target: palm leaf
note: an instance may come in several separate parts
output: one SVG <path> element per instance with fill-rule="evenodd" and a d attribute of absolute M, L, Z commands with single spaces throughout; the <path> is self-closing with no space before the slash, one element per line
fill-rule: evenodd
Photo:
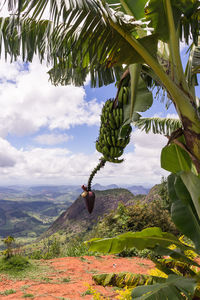
<path fill-rule="evenodd" d="M 151 130 L 154 134 L 161 134 L 165 135 L 170 136 L 172 132 L 182 127 L 181 121 L 179 119 L 163 118 L 153 117 L 151 118 L 141 118 L 133 123 L 135 126 L 144 131 L 148 134 Z"/>
<path fill-rule="evenodd" d="M 46 20 L 38 20 L 31 18 L 19 19 L 14 17 L 0 20 L 1 32 L 1 43 L 0 48 L 4 42 L 5 48 L 5 53 L 10 55 L 12 59 L 16 59 L 21 53 L 24 61 L 32 61 L 33 57 L 36 52 L 39 56 L 41 61 L 47 57 L 48 61 L 53 67 L 50 71 L 50 78 L 54 84 L 67 84 L 72 75 L 72 82 L 80 84 L 84 83 L 86 75 L 90 74 L 93 80 L 92 84 L 101 86 L 115 81 L 119 79 L 122 64 L 128 64 L 136 62 L 143 62 L 142 58 L 117 31 L 112 29 L 106 16 L 109 15 L 115 22 L 120 23 L 124 30 L 136 35 L 138 29 L 142 26 L 143 30 L 146 25 L 135 22 L 128 22 L 125 15 L 119 15 L 111 10 L 108 6 L 105 8 L 97 1 L 88 0 L 74 1 L 60 1 L 59 8 L 54 0 L 52 1 L 51 18 L 54 21 Z M 137 40 L 139 40 L 143 46 L 148 48 L 150 53 L 155 55 L 157 46 L 157 38 L 154 36 L 147 36 Z M 37 6 L 42 3 L 36 0 L 31 5 L 36 7 L 34 18 L 37 18 Z M 62 16 L 63 23 L 59 23 L 55 19 L 57 14 Z M 39 10 L 42 10 L 41 5 Z"/>

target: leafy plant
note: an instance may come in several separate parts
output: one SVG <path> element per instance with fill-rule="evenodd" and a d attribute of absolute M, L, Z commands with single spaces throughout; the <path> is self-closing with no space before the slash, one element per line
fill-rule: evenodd
<path fill-rule="evenodd" d="M 66 249 L 64 250 L 63 255 L 67 257 L 67 256 L 72 257 L 78 257 L 87 255 L 90 256 L 95 254 L 93 252 L 88 252 L 88 247 L 82 242 L 79 241 L 75 239 L 66 245 Z"/>
<path fill-rule="evenodd" d="M 115 286 L 121 288 L 128 287 L 132 287 L 143 285 L 152 284 L 160 280 L 162 283 L 162 279 L 148 275 L 138 274 L 124 272 L 122 273 L 117 273 L 119 274 L 113 273 L 107 273 L 95 275 L 93 275 L 93 280 L 94 280 L 96 284 L 106 286 Z"/>
<path fill-rule="evenodd" d="M 14 239 L 12 236 L 10 236 L 6 237 L 4 240 L 3 238 L 3 242 L 6 247 L 6 248 L 3 252 L 3 254 L 5 258 L 5 259 L 9 259 L 13 254 L 13 244 L 15 240 Z"/>
<path fill-rule="evenodd" d="M 52 238 L 54 239 L 50 239 L 44 240 L 43 246 L 38 250 L 36 250 L 32 252 L 27 254 L 29 258 L 34 259 L 50 259 L 58 257 L 61 253 L 61 242 L 58 240 L 60 239 Z"/>

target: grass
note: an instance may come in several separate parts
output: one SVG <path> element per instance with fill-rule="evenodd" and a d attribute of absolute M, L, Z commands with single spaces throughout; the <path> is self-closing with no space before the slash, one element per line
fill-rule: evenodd
<path fill-rule="evenodd" d="M 81 256 L 79 259 L 83 262 L 87 262 L 89 265 L 91 262 L 89 260 Z"/>
<path fill-rule="evenodd" d="M 31 280 L 41 281 L 41 277 L 42 278 L 48 277 L 49 273 L 54 272 L 55 274 L 55 270 L 46 263 L 38 261 L 30 260 L 26 263 L 27 260 L 23 260 L 19 262 L 18 260 L 11 261 L 7 262 L 2 258 L 1 260 L 0 258 L 0 272 L 1 274 L 5 274 L 11 279 L 15 279 L 20 280 L 27 279 L 27 278 Z"/>
<path fill-rule="evenodd" d="M 65 277 L 67 278 L 63 278 L 62 281 L 66 283 L 68 283 L 72 280 L 71 279 L 70 277 Z"/>
<path fill-rule="evenodd" d="M 98 270 L 92 269 L 85 272 L 95 274 L 99 272 Z"/>
<path fill-rule="evenodd" d="M 25 294 L 21 297 L 24 298 L 34 298 L 34 295 L 32 294 Z"/>
<path fill-rule="evenodd" d="M 8 289 L 10 290 L 5 290 L 4 292 L 0 292 L 0 295 L 8 296 L 8 295 L 16 293 L 16 291 L 12 289 Z"/>
<path fill-rule="evenodd" d="M 48 277 L 42 277 L 41 280 L 47 282 L 47 283 L 51 281 L 52 279 Z"/>
<path fill-rule="evenodd" d="M 80 295 L 83 297 L 87 295 L 92 295 L 93 294 L 89 289 L 87 290 Z"/>

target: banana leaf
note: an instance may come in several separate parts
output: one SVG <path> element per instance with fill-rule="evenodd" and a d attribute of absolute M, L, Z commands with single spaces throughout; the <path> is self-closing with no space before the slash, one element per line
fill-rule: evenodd
<path fill-rule="evenodd" d="M 200 224 L 196 208 L 192 200 L 191 195 L 185 185 L 181 179 L 184 173 L 182 173 L 181 177 L 177 175 L 171 174 L 168 178 L 168 185 L 169 197 L 172 203 L 171 210 L 171 215 L 172 219 L 176 226 L 180 231 L 194 242 L 196 250 L 199 254 L 200 248 Z M 197 185 L 193 186 L 193 189 L 196 190 L 196 195 L 193 190 L 194 197 L 198 197 L 198 193 L 200 193 L 200 186 Z M 189 180 L 187 176 L 187 184 L 189 184 Z M 192 174 L 192 179 L 194 175 Z"/>
<path fill-rule="evenodd" d="M 188 250 L 194 250 L 193 248 L 185 245 L 179 241 L 177 237 L 170 233 L 162 232 L 161 228 L 155 227 L 150 228 L 146 228 L 140 232 L 128 232 L 113 238 L 108 238 L 100 239 L 96 238 L 86 242 L 89 247 L 89 251 L 96 251 L 104 253 L 119 253 L 125 249 L 129 249 L 135 247 L 140 250 L 147 249 L 154 250 L 159 244 L 162 248 L 166 248 L 173 244 L 183 251 Z"/>
<path fill-rule="evenodd" d="M 114 286 L 122 288 L 126 286 L 133 287 L 139 286 L 142 285 L 150 285 L 159 282 L 164 282 L 165 280 L 164 278 L 148 275 L 140 274 L 136 274 L 127 272 L 123 272 L 121 273 L 106 273 L 94 275 L 92 277 L 96 284 L 104 286 Z"/>
<path fill-rule="evenodd" d="M 186 278 L 179 276 L 173 275 L 169 275 L 169 276 L 164 283 L 158 283 L 156 284 L 137 287 L 132 291 L 132 299 L 137 300 L 167 300 L 171 299 L 175 300 L 176 299 L 185 300 L 187 296 L 187 300 L 192 300 L 197 284 L 197 283 L 194 279 L 190 278 Z"/>

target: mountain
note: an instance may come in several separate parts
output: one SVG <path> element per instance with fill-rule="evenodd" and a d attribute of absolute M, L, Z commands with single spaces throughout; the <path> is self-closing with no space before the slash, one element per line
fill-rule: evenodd
<path fill-rule="evenodd" d="M 132 204 L 136 199 L 132 193 L 126 189 L 119 188 L 117 189 L 113 189 L 102 191 L 95 191 L 96 198 L 95 202 L 95 206 L 92 214 L 89 214 L 87 210 L 85 205 L 84 200 L 80 195 L 73 204 L 64 212 L 58 218 L 42 236 L 42 238 L 49 236 L 59 231 L 65 231 L 68 237 L 81 232 L 85 232 L 91 229 L 93 225 L 97 223 L 98 219 L 103 217 L 107 213 L 111 210 L 116 209 L 120 201 L 126 204 Z"/>
<path fill-rule="evenodd" d="M 148 193 L 150 189 L 151 188 L 146 188 L 140 185 L 139 186 L 135 185 L 131 186 L 125 186 L 125 188 L 135 195 L 144 194 L 142 195 L 147 194 L 148 194 Z M 97 183 L 92 186 L 92 190 L 97 190 L 101 191 L 111 189 L 116 189 L 120 187 L 115 184 L 107 185 L 105 186 Z"/>
<path fill-rule="evenodd" d="M 144 194 L 148 194 L 148 193 L 150 189 L 151 188 L 146 188 L 140 185 L 138 186 L 130 186 L 126 188 L 133 193 L 135 195 Z"/>
<path fill-rule="evenodd" d="M 98 184 L 94 184 L 92 187 L 92 190 L 98 190 L 99 191 L 111 189 L 115 189 L 119 188 L 117 185 L 113 184 L 104 186 L 100 184 L 96 183 Z"/>
<path fill-rule="evenodd" d="M 27 202 L 36 201 L 49 201 L 58 202 L 72 202 L 80 195 L 81 191 L 81 190 L 80 186 L 67 185 L 64 185 L 60 186 L 15 186 L 1 187 L 0 185 L 0 200 L 23 201 Z"/>

